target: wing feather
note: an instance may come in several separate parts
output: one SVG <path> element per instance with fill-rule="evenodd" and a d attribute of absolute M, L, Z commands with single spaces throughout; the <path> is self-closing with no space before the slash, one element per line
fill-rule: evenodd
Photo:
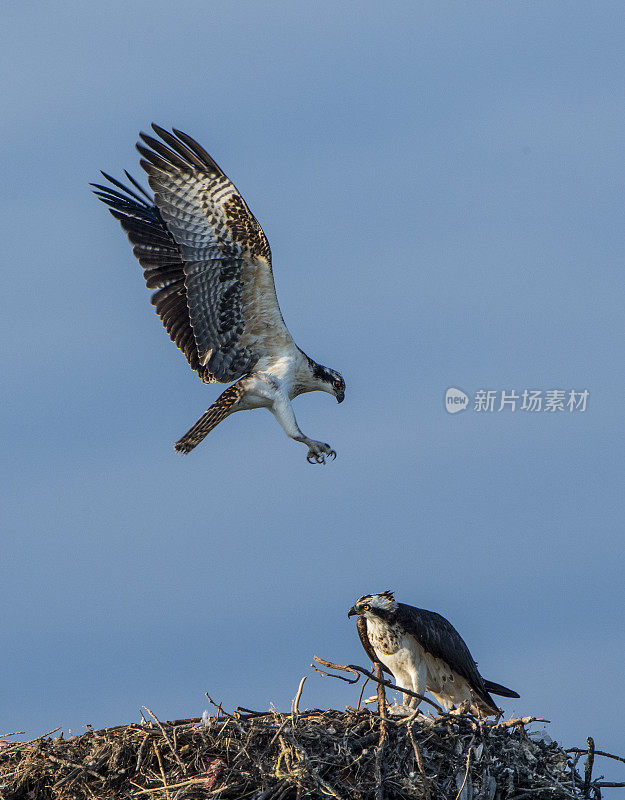
<path fill-rule="evenodd" d="M 281 355 L 286 347 L 294 345 L 279 310 L 272 273 L 270 248 L 262 229 L 236 188 L 201 146 L 190 137 L 177 130 L 172 134 L 157 126 L 152 128 L 162 141 L 148 134 L 141 134 L 142 143 L 137 145 L 160 214 L 168 231 L 178 246 L 182 257 L 188 310 L 201 364 L 219 381 L 229 382 L 252 370 L 260 358 L 267 355 Z"/>
<path fill-rule="evenodd" d="M 175 128 L 172 133 L 154 124 L 153 131 L 159 138 L 143 133 L 137 148 L 142 157 L 140 161 L 154 194 L 154 200 L 130 174 L 125 173 L 133 188 L 102 172 L 110 185 L 93 184 L 97 194 L 126 231 L 143 270 L 147 287 L 156 290 L 150 298 L 170 336 L 205 381 L 230 382 L 253 370 L 261 357 L 283 355 L 285 350 L 295 346 L 285 325 L 278 305 L 272 273 L 270 248 L 262 229 L 236 188 L 206 151 L 191 137 Z"/>
<path fill-rule="evenodd" d="M 184 354 L 192 368 L 207 382 L 214 379 L 201 364 L 189 316 L 184 279 L 184 265 L 179 247 L 167 229 L 156 207 L 149 204 L 132 190 L 114 178 L 102 173 L 117 189 L 99 184 L 92 184 L 97 189 L 96 194 L 108 207 L 111 213 L 120 223 L 127 233 L 135 254 L 143 269 L 147 288 L 155 289 L 151 301 L 171 338 Z M 136 181 L 128 176 L 134 186 L 140 191 L 144 191 Z"/>
<path fill-rule="evenodd" d="M 425 650 L 433 656 L 445 662 L 453 670 L 467 680 L 469 684 L 479 697 L 496 710 L 495 702 L 489 696 L 484 685 L 484 681 L 470 652 L 465 642 L 450 622 L 440 614 L 401 603 L 398 603 L 398 607 L 396 619 L 399 624 L 418 641 Z"/>

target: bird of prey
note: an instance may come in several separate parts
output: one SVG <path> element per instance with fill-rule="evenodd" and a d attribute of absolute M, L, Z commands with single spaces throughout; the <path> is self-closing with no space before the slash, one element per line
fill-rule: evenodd
<path fill-rule="evenodd" d="M 396 602 L 391 591 L 378 594 L 371 594 L 360 597 L 348 613 L 348 617 L 358 615 L 357 628 L 362 645 L 372 662 L 379 663 L 385 671 L 392 674 L 398 686 L 422 695 L 428 690 L 446 711 L 457 706 L 467 707 L 478 716 L 497 715 L 501 713 L 489 693 L 514 698 L 520 697 L 515 691 L 485 679 L 481 676 L 465 642 L 449 621 L 437 613 Z M 420 701 L 405 694 L 403 700 L 405 706 L 417 708 Z"/>
<path fill-rule="evenodd" d="M 344 400 L 345 382 L 341 374 L 312 360 L 295 344 L 285 324 L 277 300 L 272 271 L 270 247 L 262 229 L 239 192 L 207 152 L 187 134 L 173 128 L 173 134 L 155 125 L 151 126 L 160 139 L 142 133 L 137 148 L 153 194 L 153 199 L 127 171 L 130 187 L 102 172 L 109 185 L 93 184 L 97 194 L 126 232 L 144 272 L 147 288 L 154 290 L 151 300 L 167 332 L 204 382 L 232 383 L 177 443 L 174 449 L 188 454 L 218 423 L 234 412 L 264 407 L 272 413 L 289 437 L 308 446 L 307 461 L 324 464 L 327 457 L 334 458 L 336 453 L 328 444 L 309 438 L 299 428 L 290 401 L 304 392 L 323 391 L 333 395 L 339 403 Z"/>

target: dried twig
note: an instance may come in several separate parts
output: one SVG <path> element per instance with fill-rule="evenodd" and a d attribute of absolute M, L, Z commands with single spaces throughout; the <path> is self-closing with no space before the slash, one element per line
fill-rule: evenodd
<path fill-rule="evenodd" d="M 418 769 L 423 778 L 426 795 L 426 800 L 429 800 L 431 795 L 430 784 L 430 780 L 427 776 L 424 769 L 422 755 L 420 750 L 415 740 L 412 730 L 412 724 L 407 727 L 407 734 L 413 748 Z"/>
<path fill-rule="evenodd" d="M 21 748 L 22 743 L 18 742 L 19 743 L 11 743 L 9 747 L 1 752 L 4 757 L 13 751 Z M 60 726 L 38 737 L 34 740 L 35 742 L 43 740 L 62 729 Z"/>
<path fill-rule="evenodd" d="M 175 758 L 182 770 L 184 775 L 186 773 L 186 768 L 179 756 L 175 748 L 165 730 L 162 724 L 153 712 L 145 705 L 141 707 L 144 708 L 156 722 L 162 732 L 165 739 Z"/>
<path fill-rule="evenodd" d="M 315 661 L 330 669 L 349 672 L 356 676 L 355 679 L 351 680 L 342 676 L 330 674 L 318 669 L 313 663 L 311 667 L 322 674 L 327 676 L 341 679 L 349 683 L 356 683 L 359 679 L 358 673 L 388 688 L 402 692 L 402 693 L 426 703 L 435 708 L 439 714 L 443 714 L 443 709 L 439 705 L 422 695 L 393 684 L 382 677 L 378 678 L 372 673 L 364 668 L 357 665 L 347 664 L 346 665 L 338 664 L 325 660 L 315 655 L 313 657 Z"/>
<path fill-rule="evenodd" d="M 361 687 L 361 688 L 356 709 L 360 711 L 363 696 L 365 688 L 370 679 L 366 678 Z"/>
<path fill-rule="evenodd" d="M 102 778 L 98 773 L 91 769 L 89 769 L 82 763 L 73 761 L 50 754 L 49 757 L 52 761 L 74 769 L 77 769 L 81 771 L 85 771 L 89 774 L 98 779 Z"/>
<path fill-rule="evenodd" d="M 378 683 L 377 686 L 377 703 L 378 713 L 381 719 L 380 732 L 380 741 L 379 746 L 382 746 L 386 737 L 387 730 L 386 721 L 386 698 L 384 688 L 384 680 L 380 663 L 375 663 L 375 677 Z"/>
<path fill-rule="evenodd" d="M 595 749 L 593 737 L 588 737 L 587 740 L 588 750 L 588 754 L 585 765 L 584 776 L 584 785 L 583 789 L 585 798 L 590 798 L 590 788 L 594 758 L 594 751 Z"/>
<path fill-rule="evenodd" d="M 625 757 L 618 756 L 607 752 L 594 749 L 594 756 L 600 756 L 605 757 L 625 763 Z M 573 748 L 568 748 L 563 752 L 570 753 L 586 754 L 588 751 L 587 749 Z"/>
<path fill-rule="evenodd" d="M 176 783 L 171 783 L 166 786 L 167 790 L 172 789 L 178 789 L 184 787 L 205 783 L 208 779 L 199 777 Z M 131 796 L 137 796 L 164 791 L 162 786 L 139 790 Z M 223 793 L 230 787 L 224 786 L 218 789 L 212 790 L 204 790 L 203 797 L 213 797 Z"/>
<path fill-rule="evenodd" d="M 290 736 L 293 748 L 297 751 L 300 761 L 307 765 L 310 772 L 313 777 L 316 784 L 321 787 L 323 793 L 335 798 L 338 800 L 342 800 L 342 795 L 321 776 L 318 769 L 312 765 L 312 762 L 308 754 L 301 745 L 298 745 Z"/>
<path fill-rule="evenodd" d="M 296 717 L 299 713 L 299 701 L 300 701 L 304 685 L 307 678 L 305 676 L 301 678 L 296 695 L 293 701 L 292 708 L 292 712 Z"/>
<path fill-rule="evenodd" d="M 221 704 L 216 703 L 210 696 L 206 691 L 205 695 L 208 700 L 210 704 L 218 710 L 220 714 L 231 719 L 236 719 L 236 717 L 230 714 L 223 709 Z"/>
<path fill-rule="evenodd" d="M 290 720 L 288 717 L 285 717 L 276 731 L 275 734 L 271 740 L 269 744 L 272 745 L 278 738 L 283 729 Z"/>
<path fill-rule="evenodd" d="M 164 770 L 161 756 L 160 751 L 156 742 L 154 742 L 153 747 L 157 758 L 162 779 L 163 785 L 167 799 L 169 800 L 169 788 L 167 783 L 166 776 Z"/>
<path fill-rule="evenodd" d="M 469 773 L 471 760 L 472 747 L 473 741 L 473 737 L 472 737 L 467 748 L 466 766 L 463 778 L 458 790 L 455 800 L 459 800 L 459 799 L 463 794 Z M 464 791 L 465 796 L 469 793 Z"/>
<path fill-rule="evenodd" d="M 313 664 L 310 665 L 313 669 L 324 676 L 331 677 L 353 684 L 357 683 L 360 679 L 360 675 L 356 669 L 350 665 L 337 665 L 322 659 L 316 656 L 312 656 L 315 660 L 329 668 L 351 672 L 355 677 L 352 679 L 339 675 L 334 675 L 318 668 Z"/>
<path fill-rule="evenodd" d="M 135 772 L 139 772 L 141 767 L 142 761 L 143 759 L 145 746 L 149 738 L 149 734 L 146 734 L 139 748 L 135 769 Z"/>
<path fill-rule="evenodd" d="M 375 794 L 376 800 L 383 800 L 382 762 L 385 744 L 387 737 L 387 729 L 386 698 L 384 689 L 382 667 L 377 661 L 374 666 L 375 670 L 375 677 L 377 681 L 377 703 L 378 713 L 380 717 L 380 733 L 378 743 L 375 752 Z"/>

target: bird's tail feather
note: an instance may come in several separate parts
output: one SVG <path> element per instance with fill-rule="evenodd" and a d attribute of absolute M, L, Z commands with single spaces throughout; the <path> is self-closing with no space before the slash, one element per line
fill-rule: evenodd
<path fill-rule="evenodd" d="M 485 679 L 484 683 L 486 690 L 489 692 L 500 696 L 512 698 L 518 698 L 521 696 L 516 692 L 496 683 L 486 680 Z"/>
<path fill-rule="evenodd" d="M 177 452 L 187 454 L 193 449 L 222 421 L 233 412 L 232 406 L 238 401 L 242 393 L 239 381 L 225 390 L 184 436 L 175 443 L 174 447 Z"/>

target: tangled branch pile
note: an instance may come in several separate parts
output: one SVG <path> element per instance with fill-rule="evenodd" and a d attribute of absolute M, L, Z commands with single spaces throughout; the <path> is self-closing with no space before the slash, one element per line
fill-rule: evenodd
<path fill-rule="evenodd" d="M 27 743 L 0 741 L 0 799 L 13 800 L 141 798 L 147 800 L 197 800 L 204 798 L 267 800 L 292 800 L 335 797 L 344 800 L 393 799 L 510 800 L 600 797 L 600 785 L 582 779 L 560 745 L 529 734 L 524 719 L 488 725 L 467 715 L 449 715 L 437 718 L 385 718 L 369 710 L 348 708 L 344 711 L 314 710 L 298 713 L 254 713 L 240 708 L 234 715 L 219 714 L 204 720 L 152 721 L 92 731 L 68 739 L 43 737 Z"/>

